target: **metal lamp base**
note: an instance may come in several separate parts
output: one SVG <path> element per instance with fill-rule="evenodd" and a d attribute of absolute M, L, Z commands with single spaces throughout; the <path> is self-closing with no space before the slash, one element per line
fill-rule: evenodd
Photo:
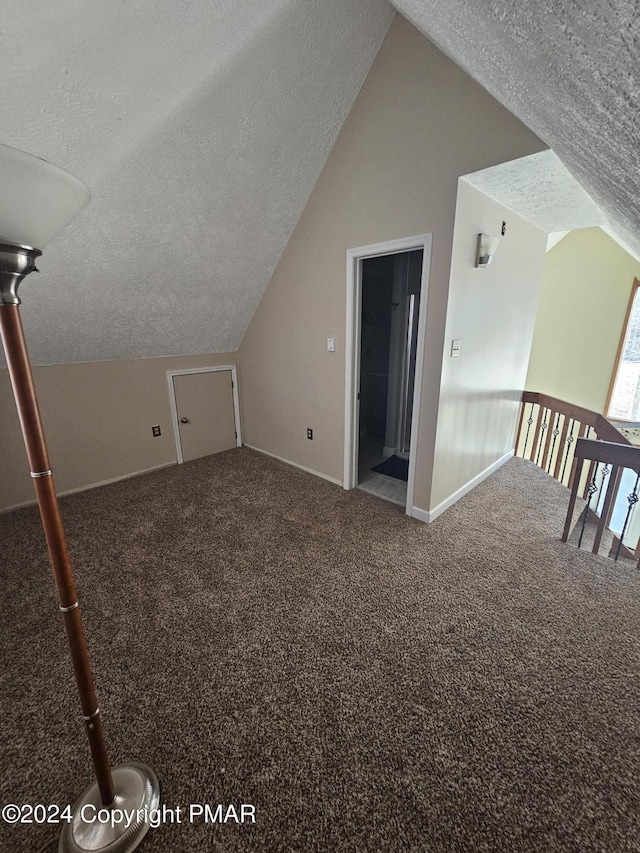
<path fill-rule="evenodd" d="M 102 805 L 97 782 L 88 788 L 73 806 L 73 819 L 63 827 L 57 853 L 130 853 L 136 849 L 150 828 L 150 811 L 158 808 L 160 800 L 160 789 L 158 780 L 153 770 L 143 764 L 130 763 L 114 767 L 111 772 L 116 793 L 115 801 L 108 808 Z"/>

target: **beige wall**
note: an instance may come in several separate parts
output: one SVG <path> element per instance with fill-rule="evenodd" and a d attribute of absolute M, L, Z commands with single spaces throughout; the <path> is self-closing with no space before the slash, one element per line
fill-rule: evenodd
<path fill-rule="evenodd" d="M 58 491 L 67 491 L 176 462 L 165 371 L 238 362 L 244 441 L 336 480 L 343 477 L 344 405 L 345 264 L 346 249 L 424 233 L 433 233 L 424 380 L 417 452 L 416 505 L 426 510 L 431 506 L 432 471 L 458 176 L 542 149 L 542 143 L 399 16 L 395 20 L 249 328 L 238 354 L 102 362 L 39 367 L 35 370 Z M 30 501 L 33 497 L 6 371 L 0 369 L 0 509 Z M 486 449 L 475 443 L 469 473 L 487 457 Z M 337 353 L 326 352 L 326 337 L 337 339 Z M 163 436 L 153 439 L 150 425 L 160 423 Z M 306 440 L 306 427 L 314 428 L 314 441 Z M 447 487 L 438 480 L 438 495 Z"/>
<path fill-rule="evenodd" d="M 532 338 L 546 246 L 547 234 L 502 206 L 462 179 L 459 184 L 453 245 L 431 507 L 436 510 L 513 449 L 521 393 L 524 386 Z M 484 269 L 475 269 L 475 236 L 481 232 L 499 236 L 503 220 L 508 225 L 491 265 Z M 460 357 L 451 358 L 451 342 L 454 338 L 461 340 Z"/>
<path fill-rule="evenodd" d="M 640 277 L 640 264 L 597 227 L 571 232 L 547 254 L 542 280 L 540 299 L 526 383 L 527 390 L 543 392 L 575 404 L 603 413 L 626 311 L 634 279 Z"/>
<path fill-rule="evenodd" d="M 543 144 L 399 15 L 395 20 L 338 139 L 239 349 L 245 442 L 338 480 L 343 479 L 346 250 L 352 248 L 425 233 L 433 233 L 422 407 L 418 437 L 415 504 L 426 511 L 430 505 L 433 455 L 458 176 L 541 150 Z M 337 338 L 337 353 L 326 352 L 326 337 Z M 314 428 L 314 441 L 306 440 L 306 427 Z"/>
<path fill-rule="evenodd" d="M 96 362 L 35 367 L 34 372 L 57 491 L 72 490 L 176 462 L 176 455 L 166 374 L 170 370 L 223 365 L 235 363 L 235 354 L 214 354 L 197 356 Z M 34 501 L 34 494 L 7 371 L 2 368 L 0 378 L 0 510 Z M 162 433 L 158 439 L 152 436 L 151 425 L 160 424 Z"/>

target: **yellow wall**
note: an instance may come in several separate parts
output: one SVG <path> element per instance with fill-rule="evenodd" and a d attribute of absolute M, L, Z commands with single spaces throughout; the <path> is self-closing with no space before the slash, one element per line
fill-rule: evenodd
<path fill-rule="evenodd" d="M 547 253 L 542 279 L 540 296 L 526 384 L 528 390 L 543 392 L 575 404 L 603 413 L 634 277 L 640 278 L 640 264 L 597 227 L 572 232 Z"/>
<path fill-rule="evenodd" d="M 418 436 L 415 505 L 425 511 L 430 507 L 434 448 L 458 176 L 543 149 L 541 142 L 400 16 L 396 17 L 242 342 L 239 352 L 245 442 L 339 481 L 343 481 L 345 368 L 346 254 L 348 249 L 426 233 L 433 233 L 423 389 Z M 326 337 L 336 337 L 337 352 L 326 352 Z M 306 440 L 306 427 L 314 428 L 314 441 Z"/>
<path fill-rule="evenodd" d="M 176 456 L 166 371 L 235 363 L 235 354 L 212 354 L 199 356 L 141 359 L 41 366 L 34 368 L 34 376 L 49 448 L 56 489 L 65 492 L 174 463 Z M 34 494 L 7 369 L 0 371 L 0 510 L 34 501 Z M 162 436 L 154 438 L 150 427 L 157 424 L 161 426 Z"/>

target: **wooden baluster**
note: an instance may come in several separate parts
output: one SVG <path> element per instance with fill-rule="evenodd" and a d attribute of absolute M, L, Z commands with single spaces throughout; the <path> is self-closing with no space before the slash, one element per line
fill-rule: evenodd
<path fill-rule="evenodd" d="M 571 418 L 571 424 L 569 434 L 566 440 L 566 448 L 560 477 L 560 481 L 569 488 L 571 487 L 571 473 L 572 469 L 573 455 L 575 448 L 576 437 L 574 436 L 574 432 L 577 421 L 573 418 Z M 569 470 L 565 480 L 565 475 L 567 472 L 567 464 L 569 461 Z"/>
<path fill-rule="evenodd" d="M 515 454 L 518 455 L 518 451 L 522 435 L 522 430 L 524 419 L 524 415 L 526 403 L 522 400 L 520 406 L 520 411 L 518 425 L 516 434 L 515 449 Z M 522 457 L 524 457 L 524 446 L 523 448 Z"/>
<path fill-rule="evenodd" d="M 544 433 L 547 427 L 547 422 L 546 418 L 547 414 L 547 407 L 540 405 L 532 449 L 532 460 L 535 464 L 539 466 L 540 455 L 544 440 Z M 533 457 L 534 452 L 535 454 L 535 460 Z"/>
<path fill-rule="evenodd" d="M 569 449 L 568 447 L 564 450 L 566 444 L 570 418 L 563 414 L 563 424 L 561 432 L 558 451 L 556 459 L 556 463 L 553 476 L 556 480 L 561 481 L 561 477 L 560 473 L 562 465 L 563 455 L 565 459 Z"/>
<path fill-rule="evenodd" d="M 532 460 L 532 453 L 527 457 L 527 449 L 531 427 L 534 422 L 534 418 L 533 416 L 535 403 L 531 401 L 530 406 L 529 416 L 526 422 L 527 424 L 527 431 L 526 431 L 523 449 L 523 458 L 527 459 Z"/>
<path fill-rule="evenodd" d="M 547 414 L 548 424 L 546 432 L 546 439 L 544 452 L 540 467 L 547 471 L 550 462 L 551 446 L 553 431 L 552 425 L 556 414 L 553 410 L 549 409 Z"/>
<path fill-rule="evenodd" d="M 618 489 L 622 470 L 617 466 L 612 466 L 611 472 L 604 503 L 597 527 L 592 550 L 593 554 L 598 554 L 604 530 L 608 527 L 613 509 L 615 497 Z"/>
<path fill-rule="evenodd" d="M 574 455 L 572 462 L 571 471 L 567 485 L 571 490 L 573 487 L 576 470 L 576 461 L 575 450 Z M 586 429 L 586 424 L 580 422 L 580 425 L 577 438 L 581 438 L 584 437 Z M 581 470 L 578 480 L 581 477 L 582 467 Z M 586 480 L 589 482 L 589 479 Z"/>
<path fill-rule="evenodd" d="M 584 459 L 580 459 L 576 456 L 574 460 L 572 473 L 578 473 L 574 477 L 564 528 L 561 537 L 561 541 L 566 542 L 570 532 L 577 496 L 578 488 L 578 484 L 581 476 Z"/>

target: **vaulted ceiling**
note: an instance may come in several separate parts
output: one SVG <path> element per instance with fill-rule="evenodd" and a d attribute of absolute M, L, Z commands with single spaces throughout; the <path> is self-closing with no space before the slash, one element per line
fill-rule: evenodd
<path fill-rule="evenodd" d="M 34 363 L 44 363 L 236 350 L 392 20 L 393 11 L 384 0 L 122 0 L 3 0 L 0 12 L 2 100 L 0 110 L 0 142 L 29 151 L 78 175 L 92 190 L 92 203 L 48 248 L 38 265 L 45 274 L 21 285 L 25 326 Z"/>
<path fill-rule="evenodd" d="M 602 222 L 620 243 L 640 258 L 640 214 L 638 203 L 640 184 L 640 8 L 636 0 L 393 0 L 397 9 L 549 146 L 602 212 Z"/>
<path fill-rule="evenodd" d="M 23 307 L 33 361 L 43 363 L 235 350 L 240 341 L 392 20 L 394 9 L 383 0 L 124 0 L 112 4 L 93 0 L 4 0 L 0 14 L 0 141 L 41 156 L 73 172 L 90 186 L 94 197 L 88 208 L 48 248 L 40 264 L 47 277 L 22 285 Z M 595 202 L 602 217 L 622 242 L 640 254 L 638 81 L 640 26 L 633 3 L 614 0 L 395 0 L 394 6 L 547 143 Z"/>

